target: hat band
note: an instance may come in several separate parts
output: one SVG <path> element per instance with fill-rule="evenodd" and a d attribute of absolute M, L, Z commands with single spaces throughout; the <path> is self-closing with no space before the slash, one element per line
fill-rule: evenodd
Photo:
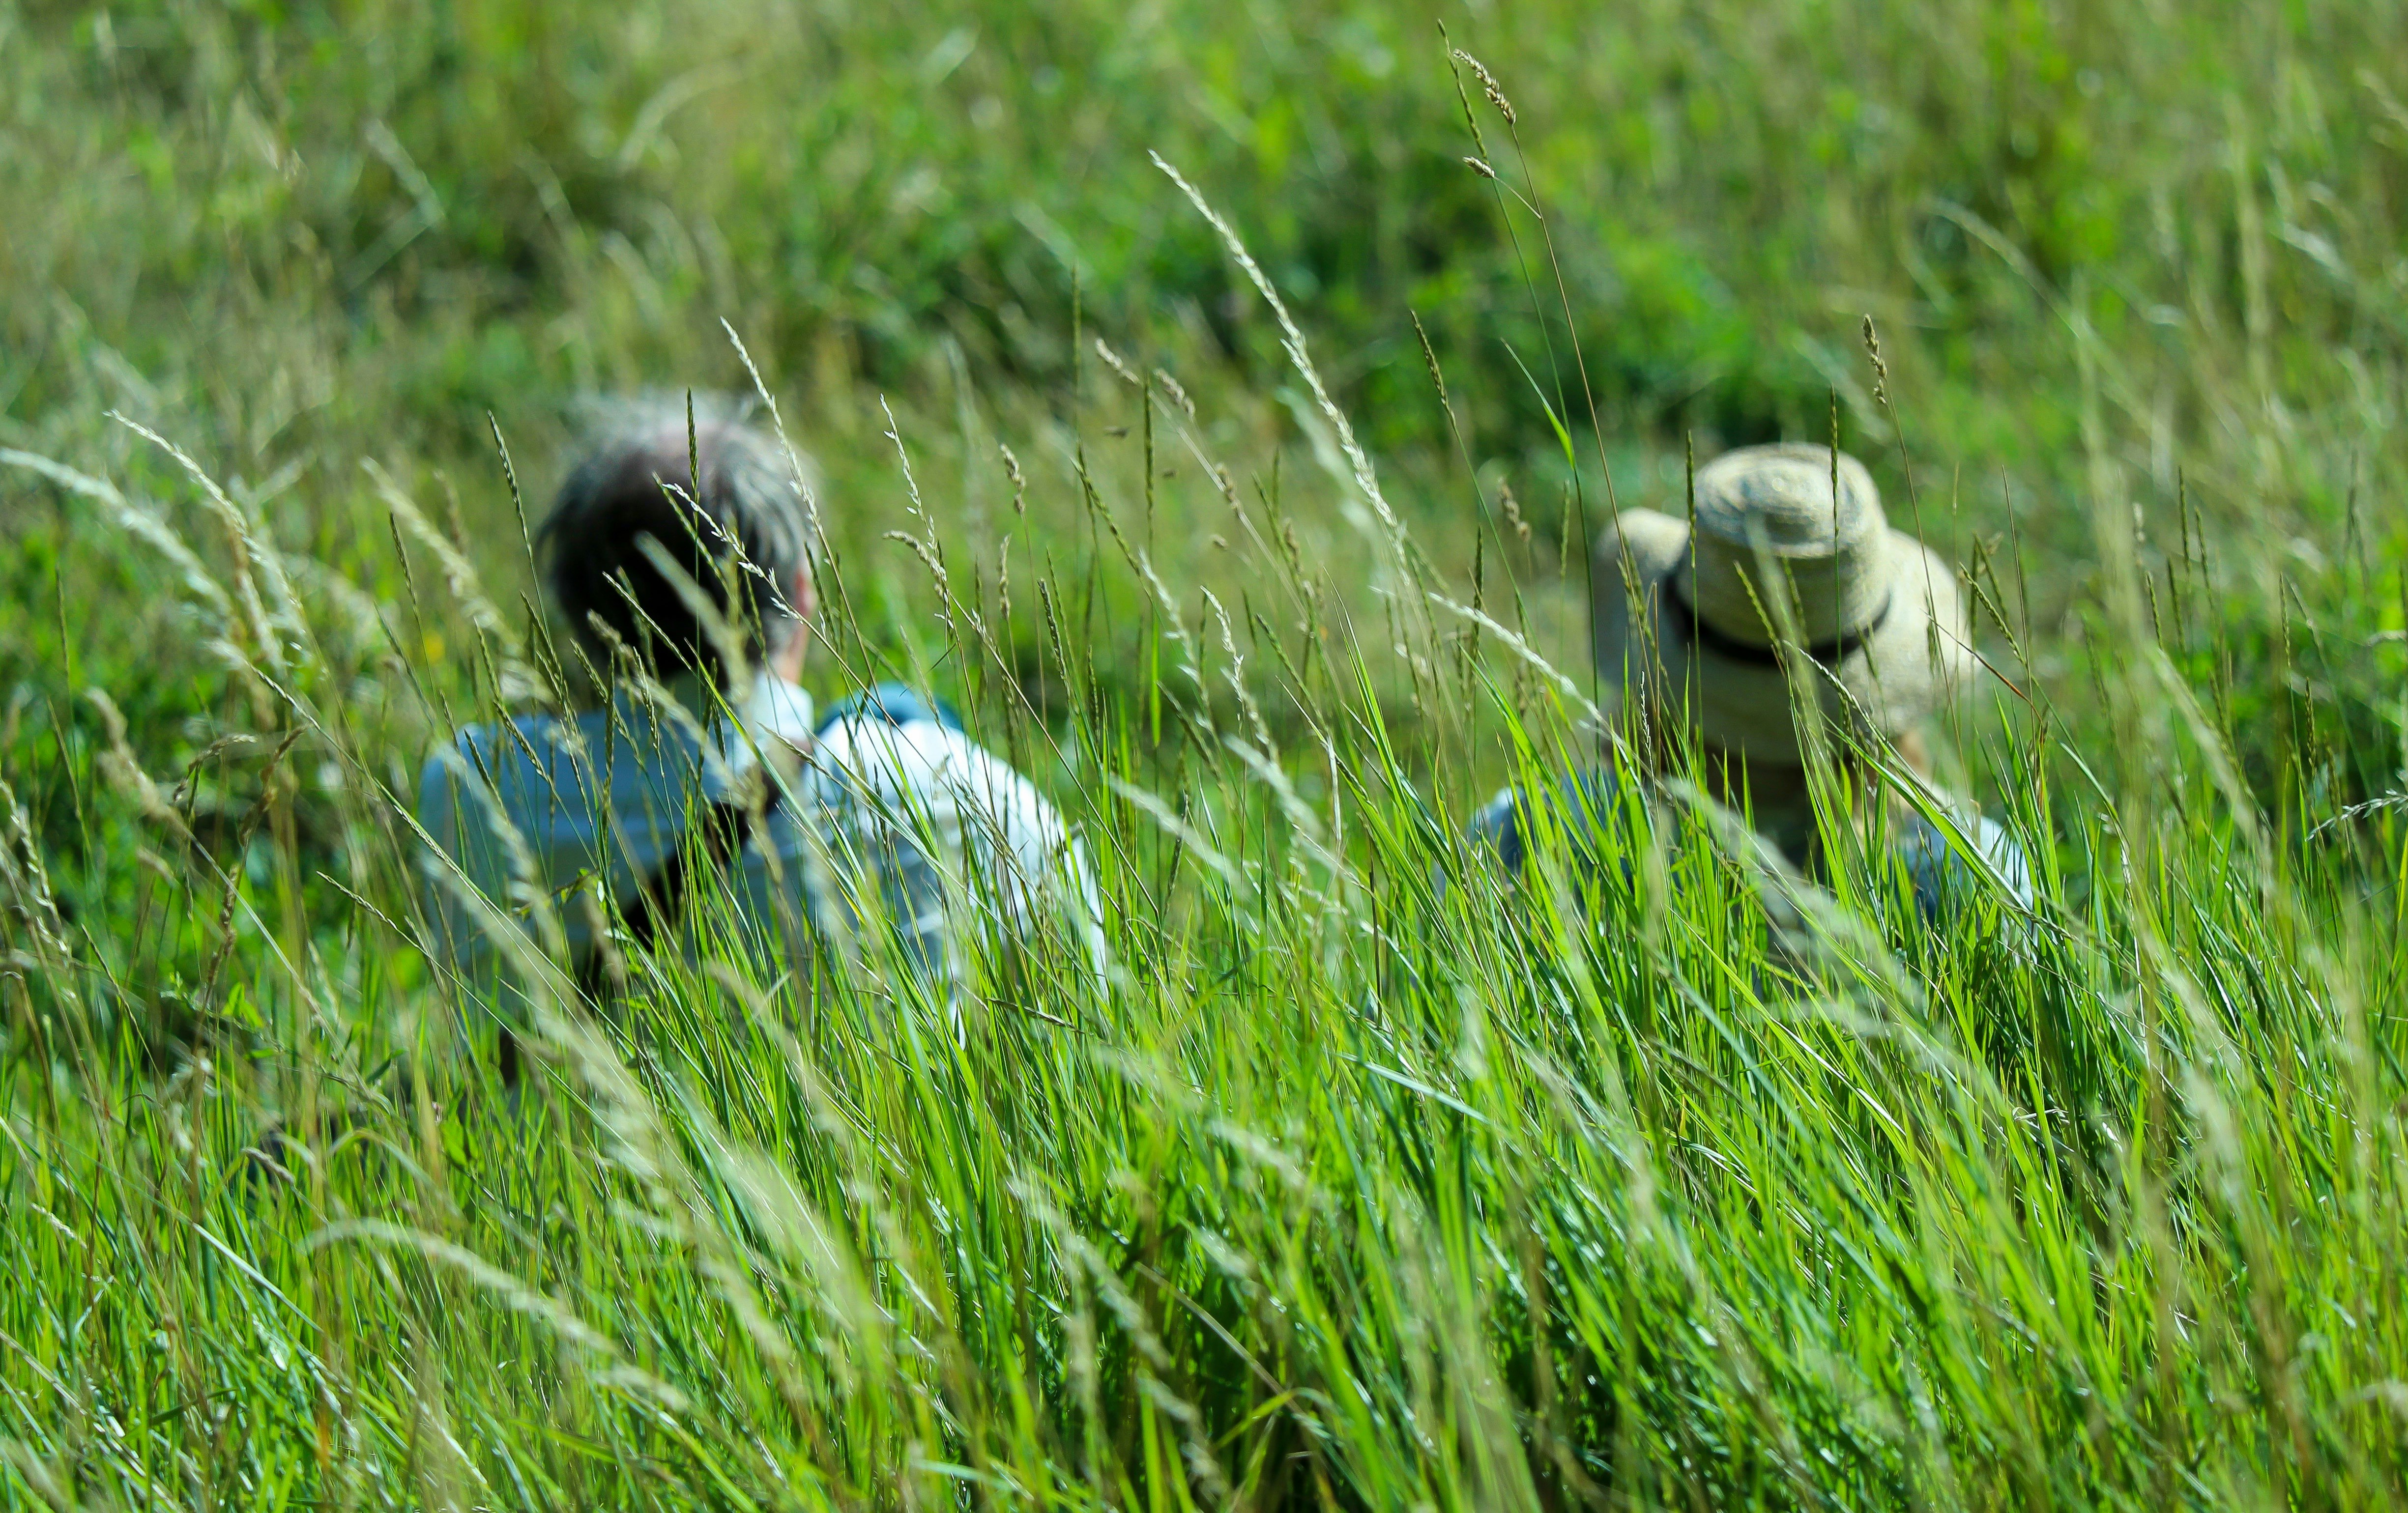
<path fill-rule="evenodd" d="M 1695 641 L 1726 659 L 1759 666 L 1780 665 L 1778 646 L 1755 644 L 1728 635 L 1702 618 L 1672 579 L 1664 584 L 1671 603 L 1685 616 L 1687 628 Z M 1895 600 L 1895 585 L 1876 611 L 1863 625 L 1837 638 L 1803 648 L 1805 657 L 1827 666 L 1836 664 L 1862 647 L 1885 624 Z"/>

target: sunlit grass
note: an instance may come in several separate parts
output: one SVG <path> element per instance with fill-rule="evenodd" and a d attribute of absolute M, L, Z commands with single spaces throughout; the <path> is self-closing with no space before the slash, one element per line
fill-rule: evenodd
<path fill-rule="evenodd" d="M 1059 108 L 1006 68 L 1053 35 L 1001 16 L 882 42 L 810 121 L 841 150 L 849 109 L 974 84 L 907 139 L 933 162 L 994 93 L 1007 167 L 1120 150 L 1104 193 L 1036 184 L 1019 233 L 1088 247 L 1077 300 L 996 251 L 1022 304 L 984 348 L 904 278 L 966 264 L 926 229 L 975 224 L 987 202 L 878 186 L 874 257 L 896 279 L 821 330 L 767 289 L 779 155 L 713 158 L 769 87 L 743 70 L 665 92 L 687 58 L 676 36 L 627 36 L 604 105 L 556 84 L 548 34 L 493 46 L 439 131 L 405 100 L 374 134 L 340 103 L 369 97 L 370 52 L 317 54 L 232 16 L 89 20 L 53 53 L 41 22 L 0 13 L 0 66 L 75 105 L 39 121 L 12 91 L 8 130 L 97 154 L 120 111 L 154 135 L 123 148 L 171 212 L 139 228 L 118 179 L 53 195 L 65 229 L 0 242 L 9 327 L 49 345 L 0 360 L 17 545 L 0 635 L 0 1503 L 225 1506 L 2386 1506 L 2403 1468 L 2397 293 L 2358 271 L 2394 227 L 2381 80 L 2197 21 L 2094 92 L 2081 71 L 2112 60 L 2147 7 L 2109 7 L 2096 36 L 1963 7 L 1844 18 L 1801 8 L 1759 36 L 1711 6 L 1579 61 L 1546 50 L 1554 12 L 1455 38 L 1502 69 L 1537 163 L 1526 178 L 1476 80 L 1479 148 L 1562 239 L 1568 300 L 1526 210 L 1422 282 L 1317 252 L 1279 191 L 1298 132 L 1468 184 L 1487 215 L 1443 62 L 1377 72 L 1404 21 L 1380 16 L 1301 56 L 1268 21 L 1259 58 L 1211 46 L 1215 19 L 1172 7 L 1164 30 Z M 1065 941 L 972 942 L 950 996 L 872 945 L 805 963 L 762 963 L 733 947 L 732 900 L 706 896 L 697 954 L 633 962 L 625 1001 L 595 1014 L 537 959 L 532 1076 L 514 1095 L 494 1078 L 492 1027 L 420 949 L 424 878 L 407 805 L 427 746 L 468 721 L 557 698 L 574 678 L 528 607 L 514 466 L 531 491 L 558 433 L 546 407 L 570 388 L 744 373 L 711 316 L 760 351 L 783 415 L 829 464 L 835 550 L 810 678 L 831 692 L 890 675 L 951 694 L 1082 825 L 1106 894 L 1112 970 L 1100 987 L 1071 967 Z M 1545 781 L 1596 749 L 1580 524 L 1620 501 L 1678 507 L 1684 431 L 1736 435 L 1738 409 L 1682 410 L 1623 354 L 1694 356 L 1734 321 L 1751 345 L 1803 337 L 1808 378 L 1765 378 L 1779 425 L 1819 440 L 1835 424 L 1880 470 L 1893 521 L 1951 546 L 1998 675 L 1936 732 L 1941 771 L 2017 835 L 2040 896 L 2028 914 L 1986 892 L 1935 933 L 1857 864 L 1802 886 L 1678 789 L 1616 815 L 1584 866 L 1569 846 L 1513 883 L 1458 838 L 1468 811 L 1506 781 Z M 1620 309 L 1584 270 L 1720 257 L 1766 275 L 1729 306 L 1586 344 L 1607 430 L 1602 465 L 1561 307 Z M 1926 75 L 2055 58 L 1885 155 L 1863 113 L 1798 102 L 1840 79 L 1900 113 Z M 516 121 L 538 214 L 580 109 L 613 121 L 623 177 L 569 182 L 561 219 L 522 222 L 492 166 Z M 1251 282 L 1142 149 L 1162 145 L 1262 255 L 1328 382 L 1289 361 Z M 1196 78 L 1205 118 L 1241 99 L 1242 162 L 1176 135 L 1159 79 Z M 2213 164 L 2128 123 L 2118 93 L 2222 134 Z M 1618 244 L 1590 161 L 1670 207 Z M 513 237 L 558 236 L 537 315 L 506 284 Z M 1829 211 L 1791 204 L 1792 169 L 1828 158 Z M 673 236 L 613 193 L 724 221 Z M 1960 233 L 1896 251 L 1849 219 Z M 366 154 L 349 201 L 302 162 Z M 774 61 L 868 23 L 758 38 Z M 440 227 L 411 213 L 407 160 L 448 207 Z M 1697 59 L 1735 75 L 1687 95 L 1661 81 Z M 326 268 L 280 249 L 296 224 L 332 240 Z M 1857 322 L 1870 305 L 1884 346 L 1883 393 Z"/>

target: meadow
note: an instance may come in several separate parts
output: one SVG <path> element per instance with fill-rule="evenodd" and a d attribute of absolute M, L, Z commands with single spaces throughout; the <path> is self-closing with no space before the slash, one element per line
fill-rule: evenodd
<path fill-rule="evenodd" d="M 0 5 L 0 1507 L 2386 1507 L 2408 1489 L 2408 9 L 2392 0 L 2007 0 L 1053 4 L 161 4 Z M 589 395 L 751 392 L 823 468 L 831 626 L 806 676 L 824 699 L 891 677 L 939 691 L 1080 822 L 1103 878 L 1113 972 L 1099 991 L 1047 954 L 982 953 L 958 1004 L 871 955 L 767 974 L 731 949 L 643 960 L 609 1012 L 588 1012 L 532 951 L 534 1077 L 517 1092 L 419 946 L 424 881 L 408 813 L 424 755 L 467 720 L 574 701 L 525 545 Z M 2028 912 L 1993 888 L 1938 933 L 1913 928 L 1862 849 L 1816 888 L 1683 786 L 1609 826 L 1607 867 L 1554 857 L 1515 885 L 1459 838 L 1489 793 L 1590 759 L 1608 725 L 1587 656 L 1587 537 L 1618 507 L 1682 509 L 1692 460 L 1777 437 L 1838 441 L 1873 467 L 1892 518 L 1962 564 L 1990 676 L 1933 734 L 1940 773 L 2022 838 L 2039 882 Z"/>

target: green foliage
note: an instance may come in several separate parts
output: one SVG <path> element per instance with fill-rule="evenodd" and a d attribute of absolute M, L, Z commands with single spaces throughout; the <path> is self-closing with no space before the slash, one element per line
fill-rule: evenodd
<path fill-rule="evenodd" d="M 2398 5 L 1558 4 L 1446 13 L 1514 119 L 1418 11 L 1373 5 L 939 6 L 145 5 L 77 13 L 1 4 L 0 521 L 0 1505 L 347 1506 L 2387 1506 L 2403 1481 L 2402 814 L 2401 210 L 2408 137 Z M 512 469 L 538 510 L 579 393 L 638 386 L 750 388 L 724 316 L 824 471 L 832 544 L 823 692 L 896 675 L 940 687 L 1082 824 L 1110 895 L 1112 980 L 1083 985 L 1050 943 L 978 950 L 962 996 L 938 1000 L 879 953 L 771 971 L 726 944 L 729 901 L 705 897 L 701 955 L 645 960 L 611 1013 L 546 1000 L 519 1096 L 494 1086 L 492 1026 L 419 951 L 418 762 L 452 729 L 544 696 Z M 1593 869 L 1554 850 L 1517 886 L 1456 840 L 1471 805 L 1589 752 L 1584 532 L 1617 503 L 1681 510 L 1685 450 L 1834 431 L 1878 471 L 1892 517 L 1965 564 L 1997 680 L 1938 732 L 1941 765 L 2033 849 L 2036 910 L 1986 895 L 1936 934 L 1906 929 L 1890 879 L 1851 864 L 1820 891 L 1757 863 L 1713 816 L 1623 815 Z M 1283 290 L 1377 467 L 1389 527 L 1247 279 L 1146 151 L 1196 180 Z M 1764 928 L 1767 897 L 1804 914 L 1797 939 Z"/>

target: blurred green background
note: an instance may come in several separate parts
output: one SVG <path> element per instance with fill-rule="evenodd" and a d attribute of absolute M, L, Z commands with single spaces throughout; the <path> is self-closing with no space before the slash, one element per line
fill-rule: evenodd
<path fill-rule="evenodd" d="M 2000 564 L 2039 679 L 2076 710 L 2087 698 L 2065 649 L 2098 630 L 2099 520 L 2123 520 L 2194 673 L 2229 672 L 2226 714 L 2263 793 L 2294 768 L 2338 801 L 2383 791 L 2399 764 L 2397 566 L 2408 532 L 2401 488 L 2408 35 L 2398 5 L 1653 0 L 1628 5 L 675 5 L 1 6 L 0 443 L 142 484 L 183 512 L 191 485 L 105 411 L 142 421 L 261 500 L 279 537 L 390 596 L 394 534 L 359 464 L 378 459 L 508 583 L 523 565 L 486 418 L 497 421 L 538 508 L 579 393 L 748 386 L 721 320 L 747 341 L 799 439 L 821 456 L 860 594 L 904 637 L 927 607 L 924 580 L 884 532 L 910 523 L 881 400 L 892 407 L 941 528 L 994 551 L 982 523 L 1012 495 L 995 442 L 1030 463 L 1028 550 L 1075 560 L 1084 527 L 1070 461 L 1083 443 L 1175 582 L 1226 581 L 1212 545 L 1226 510 L 1199 471 L 1143 482 L 1128 397 L 1085 338 L 1178 379 L 1257 487 L 1279 472 L 1308 552 L 1347 540 L 1317 440 L 1266 313 L 1146 154 L 1158 150 L 1221 207 L 1290 299 L 1431 560 L 1468 578 L 1484 503 L 1534 527 L 1517 564 L 1543 646 L 1579 658 L 1578 513 L 1680 500 L 1684 452 L 1839 429 L 1882 477 L 1893 516 L 1968 562 Z M 15 678 L 58 687 L 60 626 L 110 687 L 182 678 L 187 639 L 88 508 L 21 472 L 0 479 L 0 521 L 20 550 L 0 640 Z M 1457 447 L 1414 335 L 1417 315 L 1443 368 L 1463 435 Z M 1510 126 L 1448 43 L 1484 62 L 1513 110 Z M 1868 315 L 1880 334 L 1885 393 L 1862 340 Z"/>

